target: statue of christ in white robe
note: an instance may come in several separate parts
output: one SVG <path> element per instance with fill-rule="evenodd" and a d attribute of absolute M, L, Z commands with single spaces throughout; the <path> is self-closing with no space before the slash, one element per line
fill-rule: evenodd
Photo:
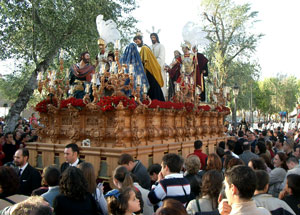
<path fill-rule="evenodd" d="M 164 83 L 167 83 L 167 75 L 165 69 L 164 71 L 165 61 L 165 48 L 159 41 L 158 35 L 155 33 L 151 33 L 150 36 L 152 42 L 151 49 L 151 50 L 156 58 L 161 68 L 161 72 L 163 79 Z M 167 84 L 164 84 L 164 85 L 162 88 L 163 93 L 165 98 L 167 98 L 168 94 Z"/>

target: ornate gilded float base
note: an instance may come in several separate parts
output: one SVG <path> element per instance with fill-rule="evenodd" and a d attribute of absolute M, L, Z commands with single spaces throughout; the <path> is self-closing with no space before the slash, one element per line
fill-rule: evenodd
<path fill-rule="evenodd" d="M 30 163 L 40 168 L 53 164 L 59 165 L 65 161 L 63 151 L 66 144 L 75 143 L 81 147 L 80 157 L 84 160 L 92 163 L 100 177 L 109 177 L 116 166 L 119 156 L 123 153 L 127 153 L 131 154 L 142 162 L 147 167 L 153 163 L 161 163 L 161 159 L 165 153 L 176 153 L 180 154 L 184 157 L 193 152 L 193 142 L 198 139 L 202 139 L 204 146 L 204 151 L 211 153 L 215 151 L 216 144 L 227 139 L 224 135 L 224 126 L 223 121 L 228 112 L 204 111 L 192 111 L 168 109 L 152 109 L 139 106 L 134 110 L 124 109 L 121 102 L 115 110 L 103 112 L 94 107 L 89 107 L 82 110 L 77 109 L 71 106 L 67 109 L 49 108 L 48 113 L 41 113 L 40 120 L 44 126 L 38 128 L 39 138 L 39 142 L 29 143 L 28 148 L 30 151 Z M 89 147 L 81 146 L 82 140 L 89 139 L 91 143 Z"/>

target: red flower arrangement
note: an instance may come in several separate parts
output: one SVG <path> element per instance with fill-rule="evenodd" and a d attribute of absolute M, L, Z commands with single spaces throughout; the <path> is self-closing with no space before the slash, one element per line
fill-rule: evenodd
<path fill-rule="evenodd" d="M 193 111 L 194 107 L 194 105 L 195 104 L 191 103 L 188 102 L 184 104 L 187 111 L 189 112 Z"/>
<path fill-rule="evenodd" d="M 198 106 L 198 110 L 209 111 L 211 110 L 211 107 L 208 105 L 200 105 L 202 106 Z"/>
<path fill-rule="evenodd" d="M 103 111 L 114 110 L 120 102 L 121 100 L 122 102 L 124 107 L 132 110 L 136 108 L 136 106 L 137 106 L 135 101 L 134 98 L 130 98 L 123 96 L 107 96 L 102 98 L 101 98 L 97 105 L 100 106 L 101 110 Z"/>
<path fill-rule="evenodd" d="M 230 108 L 226 107 L 227 106 L 219 105 L 221 106 L 217 106 L 216 109 L 218 112 L 230 112 Z"/>
<path fill-rule="evenodd" d="M 46 113 L 48 110 L 48 104 L 52 104 L 53 106 L 57 107 L 57 100 L 53 99 L 51 103 L 51 100 L 50 99 L 46 99 L 40 102 L 36 105 L 35 110 L 41 113 Z"/>
<path fill-rule="evenodd" d="M 107 96 L 102 98 L 97 104 L 102 111 L 112 111 L 117 107 L 120 102 L 122 102 L 124 107 L 133 110 L 138 106 L 133 98 L 129 98 L 125 96 Z M 164 102 L 157 100 L 152 100 L 151 105 L 148 99 L 142 102 L 149 107 L 147 108 L 152 108 L 175 109 L 182 109 L 185 107 L 188 112 L 194 111 L 194 104 L 189 102 L 185 103 L 177 103 L 169 101 Z M 75 107 L 81 109 L 87 106 L 84 104 L 82 99 L 77 99 L 72 97 L 65 100 L 62 100 L 60 104 L 60 108 L 66 108 L 70 104 Z M 51 104 L 57 107 L 57 101 L 53 100 L 52 102 L 48 99 L 42 101 L 36 105 L 35 110 L 42 113 L 46 113 L 48 111 L 47 104 Z M 223 106 L 217 106 L 216 109 L 219 112 L 230 112 L 230 108 Z M 198 110 L 209 111 L 212 109 L 209 105 L 202 105 L 197 107 Z"/>
<path fill-rule="evenodd" d="M 148 105 L 148 108 L 155 108 L 172 109 L 181 109 L 185 107 L 188 112 L 192 111 L 194 107 L 194 104 L 192 103 L 186 102 L 188 103 L 177 103 L 169 101 L 164 102 L 162 101 L 156 100 L 152 100 L 151 104 L 149 106 L 149 101 L 147 100 L 143 101 L 143 104 Z"/>
<path fill-rule="evenodd" d="M 67 108 L 68 104 L 70 104 L 75 107 L 79 107 L 81 108 L 85 107 L 85 104 L 84 104 L 82 99 L 77 99 L 73 97 L 69 98 L 65 100 L 62 100 L 60 106 L 60 108 Z"/>

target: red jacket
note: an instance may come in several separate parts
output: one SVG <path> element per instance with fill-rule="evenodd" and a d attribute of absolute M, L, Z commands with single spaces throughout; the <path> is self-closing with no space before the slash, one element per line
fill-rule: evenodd
<path fill-rule="evenodd" d="M 201 169 L 203 170 L 206 164 L 206 160 L 207 156 L 205 153 L 202 153 L 202 150 L 198 149 L 200 150 L 194 150 L 194 153 L 193 153 L 187 156 L 195 155 L 199 157 L 201 164 Z"/>

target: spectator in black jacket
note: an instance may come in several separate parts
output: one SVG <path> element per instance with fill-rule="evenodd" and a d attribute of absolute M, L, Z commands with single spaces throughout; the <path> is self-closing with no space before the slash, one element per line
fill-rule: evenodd
<path fill-rule="evenodd" d="M 128 154 L 122 154 L 120 158 L 119 159 L 118 164 L 123 166 L 126 167 L 127 170 L 137 176 L 140 182 L 140 185 L 144 188 L 150 190 L 151 182 L 151 180 L 146 168 L 145 167 L 139 160 L 134 160 L 132 156 Z"/>
<path fill-rule="evenodd" d="M 30 196 L 33 190 L 39 188 L 41 184 L 41 176 L 38 170 L 37 170 L 28 163 L 29 156 L 29 152 L 27 148 L 21 148 L 16 151 L 14 158 L 14 162 L 18 168 L 19 172 L 18 173 L 20 181 L 20 188 L 18 193 Z"/>

